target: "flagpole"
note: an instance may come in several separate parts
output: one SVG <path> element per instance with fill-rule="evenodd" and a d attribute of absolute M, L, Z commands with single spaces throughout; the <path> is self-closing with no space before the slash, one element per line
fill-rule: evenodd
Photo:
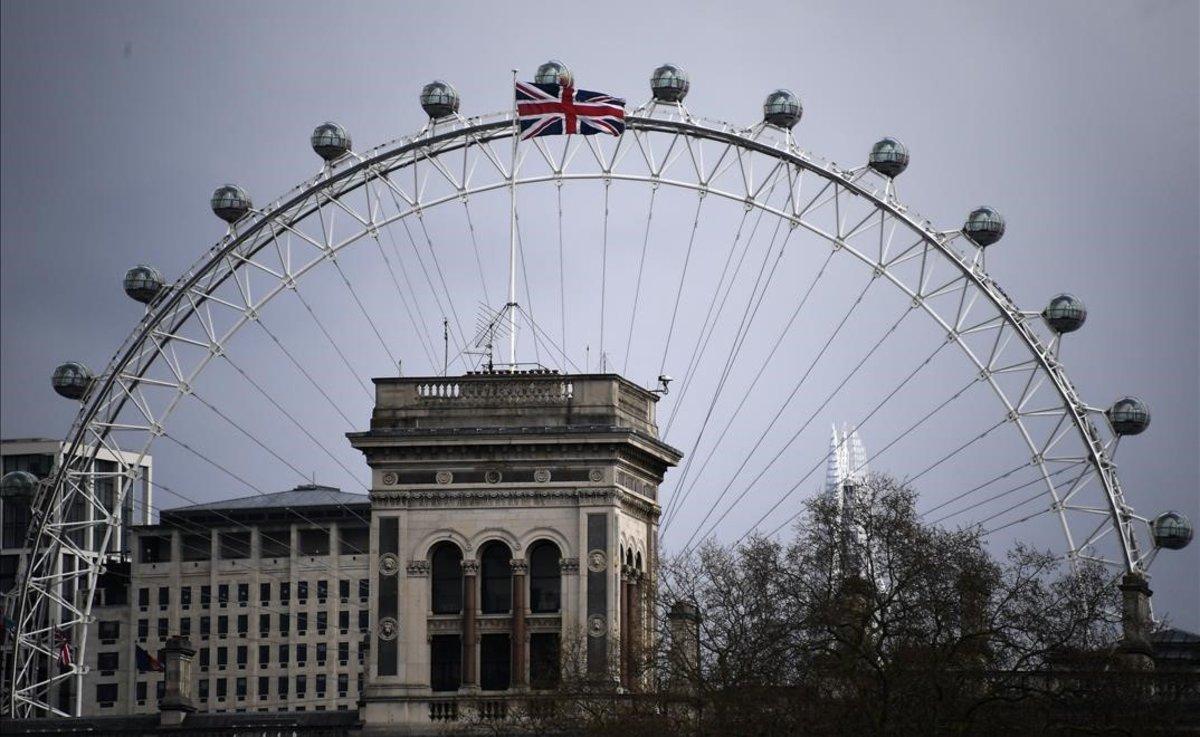
<path fill-rule="evenodd" d="M 517 239 L 516 204 L 516 173 L 519 133 L 520 133 L 519 119 L 516 102 L 517 69 L 512 69 L 513 122 L 512 143 L 512 155 L 510 169 L 510 229 L 508 302 L 506 306 L 509 324 L 509 369 L 516 371 L 516 325 L 515 321 L 516 299 L 516 261 Z"/>

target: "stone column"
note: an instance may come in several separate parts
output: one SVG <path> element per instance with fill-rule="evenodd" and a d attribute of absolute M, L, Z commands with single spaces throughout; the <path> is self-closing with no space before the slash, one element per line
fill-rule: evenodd
<path fill-rule="evenodd" d="M 619 653 L 620 685 L 629 690 L 632 680 L 632 655 L 631 651 L 632 613 L 631 598 L 632 592 L 631 569 L 622 563 L 620 581 L 620 603 L 619 614 L 620 618 L 619 635 Z"/>
<path fill-rule="evenodd" d="M 1152 593 L 1144 576 L 1139 573 L 1124 574 L 1119 587 L 1122 593 L 1123 605 L 1123 636 L 1118 645 L 1118 655 L 1128 669 L 1135 670 L 1153 670 L 1155 666 L 1153 648 L 1149 640 L 1151 618 L 1149 604 Z"/>
<path fill-rule="evenodd" d="M 630 688 L 637 690 L 641 682 L 641 676 L 643 669 L 644 654 L 642 648 L 645 631 L 643 615 L 643 588 L 644 574 L 635 569 L 631 575 L 630 592 L 631 596 L 630 609 L 629 659 L 630 669 Z"/>
<path fill-rule="evenodd" d="M 478 686 L 477 669 L 477 584 L 477 576 L 479 569 L 479 563 L 475 560 L 463 560 L 461 564 L 463 573 L 464 596 L 463 605 L 463 687 L 474 688 Z"/>
<path fill-rule="evenodd" d="M 512 573 L 512 687 L 521 688 L 527 686 L 527 648 L 526 637 L 527 596 L 528 588 L 527 579 L 528 563 L 523 559 L 511 559 Z"/>
<path fill-rule="evenodd" d="M 169 638 L 163 650 L 165 676 L 165 694 L 159 705 L 160 713 L 160 724 L 164 726 L 177 726 L 183 722 L 187 714 L 197 710 L 193 699 L 194 683 L 192 672 L 193 657 L 196 652 L 189 639 L 175 636 Z"/>

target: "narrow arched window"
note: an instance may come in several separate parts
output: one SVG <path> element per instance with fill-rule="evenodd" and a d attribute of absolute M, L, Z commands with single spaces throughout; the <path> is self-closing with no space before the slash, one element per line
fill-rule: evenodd
<path fill-rule="evenodd" d="M 507 613 L 511 611 L 512 593 L 511 561 L 512 553 L 508 546 L 501 542 L 493 541 L 484 546 L 480 554 L 481 572 L 481 608 L 483 613 Z"/>
<path fill-rule="evenodd" d="M 463 590 L 461 561 L 463 556 L 458 546 L 450 542 L 440 542 L 431 550 L 432 610 L 434 614 L 456 614 L 462 612 Z"/>
<path fill-rule="evenodd" d="M 561 583 L 560 566 L 561 553 L 557 545 L 549 540 L 537 541 L 531 548 L 529 553 L 530 601 L 531 612 L 542 613 L 558 612 L 560 608 Z"/>

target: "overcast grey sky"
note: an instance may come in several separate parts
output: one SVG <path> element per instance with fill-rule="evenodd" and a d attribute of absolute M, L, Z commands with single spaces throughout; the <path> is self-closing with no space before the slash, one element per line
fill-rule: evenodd
<path fill-rule="evenodd" d="M 1120 471 L 1129 499 L 1142 514 L 1175 507 L 1200 520 L 1200 328 L 1200 219 L 1200 58 L 1197 2 L 612 3 L 555 7 L 462 3 L 3 3 L 0 236 L 0 431 L 5 437 L 65 434 L 75 407 L 51 394 L 47 377 L 58 362 L 76 358 L 100 370 L 141 314 L 120 291 L 120 276 L 134 262 L 153 262 L 172 280 L 224 233 L 206 204 L 215 185 L 236 180 L 265 203 L 317 170 L 306 139 L 315 123 L 332 118 L 349 128 L 359 151 L 416 130 L 425 122 L 414 97 L 423 83 L 438 76 L 458 85 L 467 115 L 506 109 L 510 103 L 509 73 L 557 55 L 571 64 L 582 86 L 644 100 L 648 72 L 667 59 L 686 67 L 694 81 L 688 107 L 706 117 L 752 124 L 767 90 L 786 85 L 802 96 L 806 114 L 796 133 L 801 145 L 843 165 L 860 161 L 878 136 L 895 134 L 911 148 L 914 161 L 899 183 L 901 198 L 942 228 L 953 228 L 978 203 L 994 204 L 1008 218 L 1008 233 L 989 255 L 988 269 L 1021 306 L 1038 310 L 1058 290 L 1078 293 L 1090 308 L 1088 324 L 1070 339 L 1063 357 L 1080 394 L 1099 407 L 1128 392 L 1145 398 L 1155 415 L 1150 431 L 1121 445 Z M 269 491 L 297 482 L 202 412 L 179 417 L 193 440 Z M 1154 570 L 1158 609 L 1186 627 L 1200 628 L 1199 542 L 1183 552 L 1160 556 Z M 246 495 L 213 470 L 167 446 L 155 446 L 159 478 L 199 499 Z M 811 355 L 860 283 L 846 273 L 812 313 L 813 343 L 790 344 L 775 381 Z M 629 215 L 614 225 L 616 269 L 640 246 L 645 204 L 631 194 Z M 339 335 L 359 337 L 365 329 L 344 298 L 315 284 L 314 293 Z M 930 458 L 991 421 L 972 425 L 974 406 L 948 418 L 927 438 Z M 851 421 L 870 401 L 832 406 L 796 446 L 820 458 L 831 421 Z M 481 207 L 479 227 L 489 271 L 502 268 L 504 238 Z M 654 266 L 678 263 L 686 239 L 657 224 Z M 701 254 L 724 254 L 731 228 L 717 215 L 696 246 Z M 595 196 L 571 195 L 592 219 L 571 218 L 580 247 L 594 245 Z M 365 425 L 368 406 L 330 369 L 330 391 Z M 466 268 L 447 277 L 463 295 L 464 322 L 470 322 L 476 277 Z M 698 328 L 705 290 L 694 286 L 682 312 L 683 330 Z M 305 458 L 303 468 L 358 492 L 333 463 Z M 691 273 L 697 284 L 720 268 L 720 258 L 700 255 Z M 347 465 L 358 461 L 331 424 L 324 438 Z M 903 409 L 914 413 L 938 401 L 934 386 L 916 392 Z M 884 444 L 899 416 L 864 434 L 869 451 Z M 272 371 L 270 359 L 249 341 L 245 360 L 258 371 Z M 672 442 L 687 448 L 694 417 L 683 412 Z M 303 343 L 314 333 L 280 316 L 284 336 Z M 700 491 L 684 522 L 698 522 L 711 498 Z M 530 213 L 529 249 L 551 242 Z M 799 458 L 770 482 L 785 485 L 807 465 Z M 280 431 L 282 448 L 298 457 L 313 452 Z M 928 494 L 945 493 L 965 476 L 929 481 Z M 737 512 L 725 534 L 733 537 L 757 515 Z M 629 301 L 628 280 L 615 278 L 611 302 Z M 558 284 L 553 271 L 541 272 L 535 256 L 531 282 Z M 577 357 L 595 338 L 582 329 L 570 348 Z M 635 378 L 644 382 L 656 373 L 657 360 L 645 359 Z M 364 374 L 387 372 L 363 347 Z M 921 354 L 902 346 L 893 351 L 896 366 Z M 678 224 L 685 232 L 692 205 L 680 200 Z M 901 456 L 876 466 L 910 474 Z M 931 384 L 970 376 L 958 365 Z M 634 343 L 647 356 L 659 350 L 650 336 Z M 243 397 L 233 379 L 212 389 Z M 812 264 L 797 256 L 796 286 Z M 983 469 L 992 459 L 982 450 L 971 462 Z M 550 287 L 536 296 L 553 313 Z M 313 340 L 312 361 L 330 362 Z M 185 503 L 160 493 L 162 507 Z M 834 365 L 854 361 L 850 348 Z"/>

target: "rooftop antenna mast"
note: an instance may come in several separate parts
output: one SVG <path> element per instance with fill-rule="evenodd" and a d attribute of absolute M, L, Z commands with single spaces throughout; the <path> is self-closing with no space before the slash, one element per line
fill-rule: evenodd
<path fill-rule="evenodd" d="M 508 330 L 515 310 L 511 305 L 507 305 L 496 312 L 485 305 L 481 305 L 479 315 L 476 321 L 476 333 L 472 345 L 474 350 L 463 351 L 469 355 L 474 355 L 487 358 L 484 365 L 486 372 L 494 372 L 494 351 L 497 340 L 504 338 L 503 333 Z M 515 371 L 515 363 L 510 364 Z"/>

